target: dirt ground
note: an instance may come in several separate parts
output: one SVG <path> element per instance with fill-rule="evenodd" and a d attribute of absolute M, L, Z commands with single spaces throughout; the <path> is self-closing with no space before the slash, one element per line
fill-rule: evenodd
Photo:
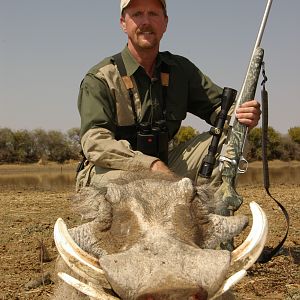
<path fill-rule="evenodd" d="M 53 274 L 55 261 L 57 254 L 52 235 L 54 223 L 58 217 L 62 217 L 70 228 L 78 222 L 78 217 L 74 216 L 70 209 L 70 200 L 74 192 L 74 185 L 72 181 L 64 183 L 63 179 L 58 179 L 59 184 L 54 187 L 50 185 L 41 185 L 39 181 L 35 182 L 31 179 L 30 184 L 26 184 L 20 180 L 20 176 L 25 173 L 29 175 L 42 170 L 39 166 L 2 166 L 0 168 L 0 291 L 0 299 L 34 299 L 45 300 L 50 298 L 54 289 Z M 299 213 L 300 209 L 300 163 L 293 164 L 292 175 L 286 173 L 286 165 L 271 164 L 271 170 L 275 170 L 277 175 L 271 179 L 271 194 L 281 202 L 289 212 L 291 224 L 288 238 L 281 252 L 269 262 L 265 264 L 257 264 L 249 270 L 248 275 L 235 287 L 236 299 L 300 299 L 300 225 Z M 267 245 L 273 247 L 281 240 L 285 231 L 285 223 L 284 218 L 277 206 L 266 194 L 261 183 L 256 183 L 257 176 L 252 175 L 252 180 L 240 180 L 244 183 L 239 185 L 238 191 L 244 198 L 244 204 L 239 212 L 250 216 L 249 201 L 255 201 L 261 205 L 267 214 L 270 228 Z M 56 172 L 61 175 L 69 172 L 72 179 L 74 175 L 74 166 L 55 167 L 51 166 L 49 173 Z M 50 278 L 46 278 L 43 285 L 41 278 L 50 271 Z M 253 164 L 252 168 L 260 171 L 261 164 Z M 287 176 L 291 176 L 295 180 L 289 180 Z M 42 263 L 41 256 L 45 256 Z M 272 180 L 276 183 L 272 185 Z"/>

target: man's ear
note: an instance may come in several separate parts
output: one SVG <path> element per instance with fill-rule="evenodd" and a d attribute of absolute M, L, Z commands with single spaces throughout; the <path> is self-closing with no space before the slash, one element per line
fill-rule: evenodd
<path fill-rule="evenodd" d="M 127 33 L 127 30 L 125 21 L 125 17 L 123 16 L 121 16 L 120 19 L 120 26 L 124 33 Z"/>
<path fill-rule="evenodd" d="M 168 24 L 168 16 L 166 16 L 165 24 L 165 28 L 164 32 L 166 32 Z"/>

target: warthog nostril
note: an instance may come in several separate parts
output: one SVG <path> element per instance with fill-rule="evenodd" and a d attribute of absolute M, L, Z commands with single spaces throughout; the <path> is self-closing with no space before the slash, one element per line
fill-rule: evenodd
<path fill-rule="evenodd" d="M 198 294 L 191 296 L 187 299 L 190 300 L 206 300 L 207 298 L 205 295 L 204 297 Z M 159 298 L 154 298 L 154 297 L 149 295 L 145 300 L 156 300 Z"/>
<path fill-rule="evenodd" d="M 196 294 L 188 298 L 190 299 L 187 300 L 206 300 L 207 298 L 207 294 L 205 295 L 204 296 L 202 292 L 201 294 L 199 293 Z"/>
<path fill-rule="evenodd" d="M 171 290 L 160 291 L 149 293 L 142 295 L 137 298 L 139 300 L 207 300 L 208 295 L 207 292 L 202 289 L 199 290 L 201 291 L 190 291 L 186 289 L 175 289 L 173 290 L 169 289 Z"/>

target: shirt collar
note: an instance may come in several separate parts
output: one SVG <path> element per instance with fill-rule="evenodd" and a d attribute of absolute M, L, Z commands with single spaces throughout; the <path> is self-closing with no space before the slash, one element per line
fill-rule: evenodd
<path fill-rule="evenodd" d="M 128 76 L 132 76 L 137 70 L 140 66 L 133 56 L 132 55 L 129 50 L 127 46 L 127 44 L 121 53 L 124 63 L 126 70 Z"/>
<path fill-rule="evenodd" d="M 130 52 L 127 46 L 127 44 L 121 53 L 127 73 L 128 76 L 132 76 L 138 69 L 140 66 Z M 164 55 L 164 53 L 160 52 L 159 51 L 156 63 L 156 69 L 157 69 L 161 66 L 162 62 L 170 66 L 174 64 L 174 60 L 173 62 L 168 56 Z"/>

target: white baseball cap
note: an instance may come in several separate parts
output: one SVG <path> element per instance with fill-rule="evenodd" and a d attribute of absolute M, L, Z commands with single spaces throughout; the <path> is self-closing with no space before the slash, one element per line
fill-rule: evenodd
<path fill-rule="evenodd" d="M 130 4 L 131 0 L 121 0 L 120 3 L 120 8 L 121 14 L 125 8 Z M 166 1 L 164 0 L 160 0 L 165 10 L 166 10 Z"/>

